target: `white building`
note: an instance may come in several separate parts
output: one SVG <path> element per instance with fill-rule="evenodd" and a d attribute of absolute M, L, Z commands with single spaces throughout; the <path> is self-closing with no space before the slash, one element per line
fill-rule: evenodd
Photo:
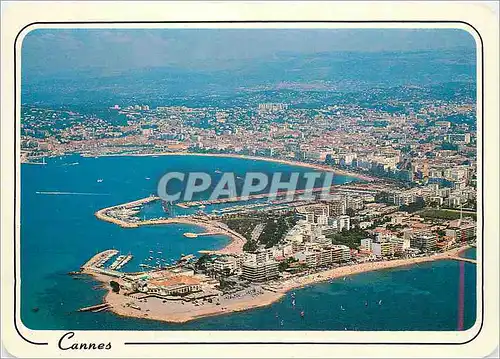
<path fill-rule="evenodd" d="M 316 223 L 319 225 L 328 225 L 328 216 L 323 214 L 321 215 L 316 216 Z"/>
<path fill-rule="evenodd" d="M 330 217 L 328 220 L 328 225 L 332 228 L 337 230 L 338 231 L 346 230 L 350 230 L 350 217 L 345 215 L 340 215 L 342 216 L 334 217 Z"/>
<path fill-rule="evenodd" d="M 281 258 L 279 257 L 286 258 L 293 254 L 293 244 L 291 243 L 286 243 L 288 244 L 284 244 L 273 247 L 273 255 L 274 259 Z"/>
<path fill-rule="evenodd" d="M 340 262 L 346 262 L 351 260 L 351 256 L 350 249 L 348 246 L 344 245 L 334 245 L 332 246 L 334 253 L 340 251 Z M 335 258 L 333 258 L 332 259 L 335 263 Z"/>
<path fill-rule="evenodd" d="M 273 253 L 273 249 L 271 248 L 259 248 L 258 250 L 252 253 L 245 253 L 245 256 L 244 261 L 246 262 L 261 263 L 266 262 L 273 259 L 274 258 Z"/>
<path fill-rule="evenodd" d="M 365 239 L 361 239 L 360 244 L 361 249 L 371 251 L 372 249 L 372 244 L 373 240 L 370 238 L 363 238 Z"/>
<path fill-rule="evenodd" d="M 393 249 L 394 253 L 401 253 L 407 251 L 410 247 L 410 239 L 408 238 L 400 238 L 394 236 L 390 238 L 390 241 L 393 245 Z"/>
<path fill-rule="evenodd" d="M 215 272 L 217 272 L 221 273 L 226 271 L 233 272 L 239 269 L 239 265 L 240 263 L 238 258 L 230 256 L 222 256 L 214 260 L 213 265 L 212 267 Z"/>
<path fill-rule="evenodd" d="M 260 282 L 274 279 L 279 276 L 278 267 L 279 265 L 277 261 L 271 260 L 272 261 L 261 262 L 263 263 L 247 262 L 243 263 L 242 268 L 242 277 L 247 280 L 253 282 Z"/>
<path fill-rule="evenodd" d="M 346 230 L 350 230 L 350 217 L 346 215 L 343 215 L 338 217 L 338 225 L 339 231 Z"/>
<path fill-rule="evenodd" d="M 393 256 L 394 252 L 393 247 L 393 243 L 389 242 L 373 242 L 371 246 L 373 254 L 377 256 L 378 257 L 388 257 Z"/>

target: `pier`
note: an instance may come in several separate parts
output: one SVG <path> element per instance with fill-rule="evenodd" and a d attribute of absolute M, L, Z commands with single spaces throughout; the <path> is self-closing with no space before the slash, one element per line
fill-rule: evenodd
<path fill-rule="evenodd" d="M 449 256 L 450 259 L 460 261 L 476 264 L 477 264 L 477 260 L 476 259 L 466 258 L 458 256 Z"/>
<path fill-rule="evenodd" d="M 118 270 L 121 268 L 130 261 L 133 257 L 131 254 L 127 255 L 128 256 L 122 255 L 118 256 L 117 258 L 109 267 L 110 270 Z"/>
<path fill-rule="evenodd" d="M 249 200 L 270 198 L 285 197 L 291 194 L 294 196 L 302 195 L 310 191 L 312 193 L 319 193 L 324 192 L 332 194 L 330 191 L 334 191 L 336 193 L 345 193 L 368 194 L 374 195 L 378 192 L 376 189 L 349 185 L 334 185 L 329 187 L 316 187 L 309 190 L 280 191 L 272 193 L 253 194 L 246 197 L 237 197 L 222 198 L 211 200 L 207 200 L 193 201 L 177 203 L 176 206 L 186 209 L 192 207 L 229 203 L 241 202 L 245 202 Z"/>
<path fill-rule="evenodd" d="M 112 250 L 108 250 L 98 253 L 95 255 L 80 268 L 85 269 L 87 269 L 95 267 L 95 268 L 99 268 L 110 259 L 117 254 L 118 254 L 118 250 L 110 249 Z"/>
<path fill-rule="evenodd" d="M 105 221 L 113 223 L 125 228 L 135 228 L 139 226 L 139 224 L 134 222 L 128 221 L 124 219 L 115 217 L 108 214 L 108 212 L 116 210 L 131 210 L 135 213 L 132 209 L 135 207 L 158 200 L 159 200 L 159 197 L 152 195 L 151 196 L 130 202 L 110 207 L 104 208 L 96 212 L 95 215 L 98 218 Z"/>
<path fill-rule="evenodd" d="M 184 237 L 189 238 L 196 238 L 201 236 L 205 236 L 220 235 L 225 234 L 222 232 L 213 232 L 195 233 L 187 232 L 183 234 Z"/>
<path fill-rule="evenodd" d="M 117 271 L 130 261 L 134 257 L 131 255 L 122 255 L 117 258 L 107 269 L 103 267 L 106 262 L 119 253 L 119 250 L 111 249 L 100 252 L 95 255 L 80 268 L 82 272 L 72 272 L 69 274 L 90 274 L 94 273 L 106 275 L 112 277 L 120 278 L 125 275 L 123 272 Z"/>
<path fill-rule="evenodd" d="M 109 309 L 112 306 L 108 303 L 103 303 L 95 305 L 86 307 L 85 307 L 78 309 L 78 312 L 98 312 Z"/>

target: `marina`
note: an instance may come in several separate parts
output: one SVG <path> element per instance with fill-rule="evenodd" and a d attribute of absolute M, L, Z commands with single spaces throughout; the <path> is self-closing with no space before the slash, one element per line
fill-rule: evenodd
<path fill-rule="evenodd" d="M 99 237 L 93 238 L 91 242 L 82 230 L 76 232 L 80 245 L 85 247 L 90 257 L 96 248 L 107 248 L 120 247 L 108 253 L 108 257 L 113 251 L 115 255 L 132 253 L 137 261 L 132 261 L 119 271 L 112 271 L 105 268 L 117 258 L 112 258 L 105 262 L 106 255 L 98 256 L 94 261 L 100 260 L 104 263 L 102 267 L 92 271 L 94 278 L 108 278 L 103 281 L 97 280 L 105 288 L 109 287 L 109 281 L 119 279 L 125 274 L 121 271 L 126 270 L 130 265 L 130 272 L 144 273 L 158 270 L 155 257 L 160 257 L 158 251 L 164 252 L 160 255 L 166 261 L 160 260 L 160 264 L 171 265 L 172 259 L 179 258 L 181 253 L 196 253 L 204 249 L 208 255 L 218 251 L 227 246 L 227 241 L 216 240 L 216 236 L 199 237 L 199 240 L 188 240 L 182 237 L 184 233 L 196 233 L 211 232 L 212 230 L 190 227 L 190 225 L 172 223 L 167 226 L 144 226 L 140 225 L 131 230 L 109 225 L 89 216 L 89 220 L 83 222 L 85 227 L 101 233 Z M 263 314 L 249 312 L 218 317 L 198 318 L 192 322 L 183 324 L 182 328 L 195 330 L 201 328 L 209 330 L 215 330 L 221 326 L 244 329 L 259 328 L 270 330 L 276 329 L 279 324 L 267 318 L 270 314 L 273 320 L 275 311 L 279 312 L 280 319 L 284 319 L 284 330 L 305 329 L 313 329 L 326 330 L 342 326 L 342 330 L 346 325 L 345 321 L 337 321 L 334 316 L 328 316 L 328 310 L 332 307 L 332 303 L 324 305 L 316 300 L 312 302 L 297 291 L 295 318 L 301 319 L 297 312 L 304 309 L 306 314 L 302 322 L 306 323 L 297 322 L 285 312 L 284 305 L 280 301 L 272 302 L 269 307 L 262 307 Z M 25 310 L 23 314 L 23 321 L 29 323 L 30 328 L 60 328 L 67 319 L 63 314 L 49 321 L 40 321 L 41 313 L 45 313 L 49 307 L 53 312 L 76 312 L 79 308 L 98 303 L 102 300 L 103 292 L 99 287 L 92 289 L 96 286 L 95 282 L 89 284 L 83 276 L 74 281 L 72 277 L 60 291 L 54 292 L 51 302 L 43 302 L 25 297 L 29 304 L 25 305 Z M 128 318 L 121 316 L 114 316 L 115 308 L 90 315 L 82 313 L 77 328 L 84 329 L 96 328 L 96 320 L 100 323 L 105 320 L 110 323 L 110 328 L 119 329 L 125 327 L 132 329 L 137 328 L 146 329 L 171 328 L 168 323 L 153 321 L 135 320 L 133 314 Z M 61 207 L 61 213 L 67 215 L 65 221 L 70 222 L 70 213 L 86 218 L 85 214 L 89 207 L 96 210 L 107 206 L 111 203 L 123 203 L 130 200 L 130 192 L 127 196 L 107 198 L 99 196 L 66 196 L 61 199 L 65 206 L 70 205 L 75 211 L 63 211 L 65 207 Z M 112 171 L 116 171 L 123 166 L 128 167 L 125 160 L 139 162 L 144 158 L 111 158 L 101 159 L 86 158 L 80 161 L 81 165 L 71 167 L 72 171 L 94 165 L 95 161 L 117 162 L 116 166 L 99 164 L 98 168 L 91 168 L 86 171 L 95 175 L 88 176 L 85 182 L 97 186 L 95 173 L 99 173 L 101 177 L 106 179 L 102 184 L 103 191 L 112 193 L 112 187 L 117 185 L 107 179 L 112 177 Z M 350 315 L 348 328 L 358 327 L 368 329 L 379 328 L 380 321 L 356 322 L 357 318 L 348 303 L 353 302 L 359 295 L 358 291 L 339 296 L 337 301 L 337 296 L 329 298 L 335 303 L 336 308 L 343 304 L 347 310 L 343 314 Z M 373 296 L 374 286 L 368 285 L 366 294 L 360 299 L 360 306 L 364 308 L 377 307 L 382 316 L 390 316 L 392 312 L 390 308 L 390 297 L 377 295 Z M 325 277 L 325 284 L 304 288 L 306 292 L 318 290 L 317 295 L 324 296 L 323 291 L 330 293 L 326 286 L 334 286 L 331 291 L 338 292 L 337 285 L 348 286 L 354 286 L 362 278 L 384 278 L 383 274 L 374 273 L 361 276 L 359 280 L 342 280 L 344 275 L 337 279 Z M 32 206 L 33 210 L 42 208 L 45 203 L 56 203 L 48 196 L 36 195 L 36 191 L 50 190 L 58 188 L 67 189 L 61 185 L 46 187 L 33 186 L 26 190 L 26 194 L 33 203 L 41 203 L 38 207 Z M 48 225 L 31 223 L 56 237 L 67 253 L 77 252 L 73 244 L 66 243 L 64 234 L 68 235 L 74 231 L 74 225 L 68 226 L 67 230 L 62 232 L 52 231 Z M 449 308 L 449 294 L 451 289 L 443 293 L 441 288 L 433 288 L 436 293 L 431 296 L 433 306 L 442 310 Z M 440 263 L 439 274 L 443 271 L 452 278 L 456 261 L 449 260 L 434 263 Z M 389 329 L 410 328 L 409 319 L 405 321 L 398 317 L 397 321 L 392 320 L 387 324 Z M 41 166 L 27 166 L 24 170 L 34 177 L 43 175 L 31 172 L 44 170 L 49 167 L 52 171 L 58 171 L 58 167 L 50 166 L 45 168 Z M 452 330 L 457 321 L 444 318 L 453 318 L 453 312 L 442 319 L 441 327 Z M 136 317 L 149 312 L 145 312 L 147 305 L 153 299 L 148 299 L 148 303 L 139 302 L 135 304 L 141 311 L 130 309 L 130 313 L 136 313 Z M 467 299 L 466 307 L 472 317 L 466 317 L 466 323 L 471 323 L 474 313 L 472 299 Z M 421 325 L 417 328 L 435 328 L 434 321 L 430 322 L 424 318 L 414 325 Z M 66 273 L 79 267 L 84 259 L 60 269 Z M 267 288 L 273 288 L 264 292 L 277 295 L 282 289 L 276 285 L 266 284 Z M 181 218 L 176 219 L 190 223 L 194 220 L 196 224 L 200 223 L 203 228 L 204 219 L 199 218 Z M 404 277 L 404 273 L 417 273 L 418 278 L 425 280 L 419 269 L 403 270 L 400 275 Z M 50 303 L 57 302 L 55 298 L 56 292 L 58 297 L 63 298 L 65 305 L 61 308 Z M 61 184 L 69 180 L 69 172 L 67 176 L 62 171 L 56 173 L 61 175 Z M 145 193 L 141 193 L 138 197 L 145 196 L 147 202 L 155 199 L 147 196 L 151 192 L 148 188 Z M 464 263 L 467 273 L 475 269 L 471 263 Z M 25 278 L 24 281 L 30 284 L 30 288 L 35 288 L 36 282 Z M 129 209 L 136 210 L 141 206 L 134 201 Z M 446 299 L 448 304 L 441 308 L 439 302 L 441 298 Z M 26 220 L 36 218 L 36 211 L 28 216 L 25 212 Z M 83 295 L 75 301 L 74 294 L 76 290 Z M 92 187 L 81 187 L 82 191 L 91 192 Z M 36 236 L 32 236 L 33 241 L 30 245 L 36 247 Z M 193 306 L 193 309 L 206 309 L 206 306 Z M 137 181 L 144 182 L 144 176 L 137 176 Z M 123 185 L 121 191 L 127 193 L 128 186 Z M 75 287 L 73 292 L 66 291 L 66 287 Z M 64 223 L 56 222 L 61 229 L 65 228 Z M 64 263 L 64 257 L 58 256 L 58 262 Z M 383 304 L 379 307 L 376 303 L 383 298 Z M 407 289 L 403 288 L 404 293 L 412 294 Z M 38 313 L 31 310 L 34 308 L 40 308 Z M 235 315 L 239 318 L 236 322 L 232 319 Z M 28 227 L 24 225 L 22 230 L 26 232 Z M 152 256 L 152 262 L 144 260 Z M 261 297 L 260 303 L 264 303 L 265 297 Z M 182 163 L 186 162 L 186 157 L 182 157 Z M 363 304 L 365 300 L 369 303 L 367 307 Z M 211 243 L 220 243 L 215 246 L 211 247 Z M 39 276 L 36 281 L 45 280 Z M 218 308 L 228 306 L 222 303 Z M 407 281 L 399 281 L 401 286 Z M 286 301 L 286 305 L 291 306 L 290 301 Z M 390 287 L 391 283 L 381 284 Z M 74 325 L 73 321 L 65 325 Z M 31 259 L 33 266 L 37 264 Z M 50 282 L 45 285 L 50 288 Z M 454 281 L 450 286 L 455 287 Z M 159 163 L 158 167 L 165 166 Z M 324 323 L 319 318 L 324 318 Z M 25 238 L 29 237 L 25 232 Z M 151 238 L 163 238 L 158 240 Z M 468 284 L 473 286 L 475 282 Z"/>
<path fill-rule="evenodd" d="M 116 260 L 109 266 L 109 269 L 114 270 L 118 270 L 120 269 L 128 263 L 133 257 L 133 256 L 129 254 L 130 255 L 122 255 L 118 256 Z"/>

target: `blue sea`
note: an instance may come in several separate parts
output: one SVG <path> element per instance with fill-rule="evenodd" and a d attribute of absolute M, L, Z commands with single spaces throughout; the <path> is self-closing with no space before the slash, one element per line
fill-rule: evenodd
<path fill-rule="evenodd" d="M 241 177 L 246 172 L 308 172 L 310 169 L 269 162 L 232 158 L 185 156 L 84 158 L 79 155 L 48 159 L 48 165 L 21 165 L 21 319 L 26 327 L 36 330 L 58 329 L 63 330 L 270 330 L 456 330 L 458 317 L 459 262 L 448 260 L 355 275 L 345 280 L 321 283 L 296 290 L 296 306 L 294 310 L 288 296 L 270 306 L 243 312 L 200 319 L 184 324 L 172 324 L 150 320 L 120 317 L 108 312 L 92 313 L 77 313 L 78 308 L 99 303 L 106 291 L 95 287 L 98 283 L 87 277 L 76 279 L 67 273 L 76 270 L 96 252 L 111 248 L 134 255 L 134 259 L 124 268 L 128 271 L 140 270 L 139 263 L 153 251 L 167 260 L 177 259 L 183 254 L 195 253 L 200 250 L 222 248 L 229 240 L 224 236 L 213 236 L 190 239 L 183 237 L 184 232 L 200 232 L 201 228 L 183 225 L 166 225 L 125 229 L 97 219 L 93 214 L 99 209 L 147 196 L 155 192 L 158 179 L 168 171 L 204 171 L 210 173 L 231 171 Z M 465 295 L 464 328 L 472 327 L 476 318 L 476 265 L 465 262 Z M 344 183 L 356 179 L 345 176 L 335 176 L 334 183 Z M 145 210 L 145 215 L 159 212 L 157 206 Z M 464 255 L 476 255 L 474 248 Z M 300 311 L 305 311 L 305 317 L 300 317 Z"/>

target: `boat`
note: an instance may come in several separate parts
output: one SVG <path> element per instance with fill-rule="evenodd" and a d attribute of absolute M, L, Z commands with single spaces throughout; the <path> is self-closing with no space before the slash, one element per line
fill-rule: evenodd
<path fill-rule="evenodd" d="M 345 311 L 345 308 L 341 305 L 340 307 L 342 311 Z"/>
<path fill-rule="evenodd" d="M 304 317 L 305 314 L 304 311 L 301 311 L 300 316 L 303 317 Z"/>
<path fill-rule="evenodd" d="M 382 300 L 379 300 L 378 305 L 381 305 L 382 304 Z"/>
<path fill-rule="evenodd" d="M 368 306 L 368 302 L 366 300 L 365 302 L 365 306 Z"/>
<path fill-rule="evenodd" d="M 219 174 L 223 172 L 218 169 L 214 171 L 216 172 L 215 173 Z"/>
<path fill-rule="evenodd" d="M 150 180 L 150 177 L 145 177 L 146 180 Z"/>
<path fill-rule="evenodd" d="M 103 179 L 97 179 L 98 184 L 99 183 L 103 182 Z"/>

